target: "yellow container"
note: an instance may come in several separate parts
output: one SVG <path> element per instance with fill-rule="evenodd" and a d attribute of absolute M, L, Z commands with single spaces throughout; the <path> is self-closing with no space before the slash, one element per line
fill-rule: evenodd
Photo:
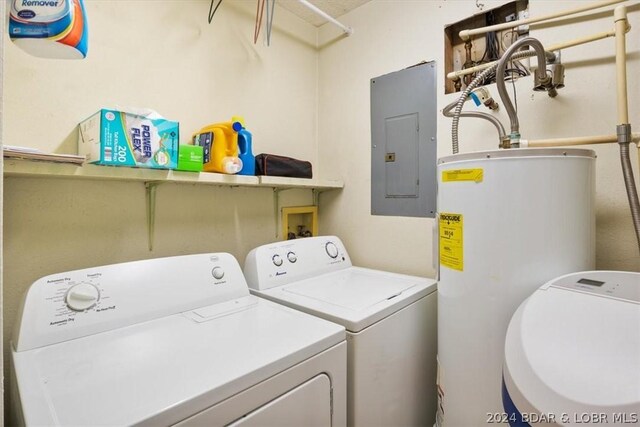
<path fill-rule="evenodd" d="M 233 116 L 232 121 L 212 124 L 204 127 L 193 135 L 193 144 L 198 145 L 203 147 L 203 170 L 207 172 L 216 172 L 230 174 L 234 174 L 238 172 L 242 169 L 242 164 L 238 154 L 238 131 L 242 129 L 242 118 Z"/>

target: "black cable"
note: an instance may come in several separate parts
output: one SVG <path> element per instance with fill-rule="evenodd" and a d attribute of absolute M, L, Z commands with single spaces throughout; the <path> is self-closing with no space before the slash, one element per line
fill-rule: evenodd
<path fill-rule="evenodd" d="M 222 2 L 222 0 L 219 0 L 214 9 L 214 6 L 215 0 L 211 0 L 211 1 L 208 18 L 208 23 L 210 24 L 215 14 Z"/>

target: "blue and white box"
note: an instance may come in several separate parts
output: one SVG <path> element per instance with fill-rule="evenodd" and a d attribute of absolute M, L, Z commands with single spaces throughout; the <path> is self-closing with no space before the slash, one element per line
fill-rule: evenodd
<path fill-rule="evenodd" d="M 115 110 L 103 109 L 79 124 L 78 143 L 78 154 L 86 156 L 87 162 L 102 165 L 125 166 L 164 169 L 176 169 L 178 158 L 179 132 L 179 123 L 165 119 L 157 115 L 141 115 Z"/>

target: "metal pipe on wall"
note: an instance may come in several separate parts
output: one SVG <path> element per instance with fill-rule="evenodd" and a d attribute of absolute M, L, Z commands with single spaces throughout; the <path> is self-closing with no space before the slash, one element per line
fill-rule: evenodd
<path fill-rule="evenodd" d="M 541 139 L 529 140 L 521 139 L 521 148 L 532 147 L 559 147 L 563 146 L 586 145 L 595 144 L 614 143 L 618 143 L 618 135 L 599 135 L 597 136 L 575 137 L 561 138 Z M 634 133 L 632 136 L 632 142 L 640 142 L 640 133 Z"/>
<path fill-rule="evenodd" d="M 599 40 L 615 36 L 615 30 L 602 32 L 560 43 L 553 45 L 547 46 L 547 51 L 557 51 Z M 447 78 L 451 80 L 456 80 L 462 76 L 486 69 L 497 63 L 498 59 L 496 61 L 485 63 L 477 66 L 448 73 Z M 626 29 L 628 33 L 630 28 Z"/>
<path fill-rule="evenodd" d="M 535 18 L 528 18 L 479 28 L 464 30 L 460 31 L 459 35 L 462 40 L 465 41 L 469 40 L 471 36 L 482 34 L 493 31 L 498 31 L 517 27 L 521 25 L 529 25 L 546 21 L 553 19 L 572 15 L 583 12 L 608 6 L 614 4 L 621 3 L 627 0 L 609 0 L 590 4 L 573 9 L 553 13 Z"/>

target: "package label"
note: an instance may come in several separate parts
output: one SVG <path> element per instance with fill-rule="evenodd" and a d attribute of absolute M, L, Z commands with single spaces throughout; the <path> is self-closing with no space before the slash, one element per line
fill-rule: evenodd
<path fill-rule="evenodd" d="M 463 271 L 463 215 L 456 213 L 439 213 L 439 243 L 440 265 L 459 271 Z"/>
<path fill-rule="evenodd" d="M 442 182 L 452 182 L 469 181 L 478 183 L 483 181 L 483 169 L 479 168 L 477 169 L 465 169 L 447 170 L 442 172 Z"/>

